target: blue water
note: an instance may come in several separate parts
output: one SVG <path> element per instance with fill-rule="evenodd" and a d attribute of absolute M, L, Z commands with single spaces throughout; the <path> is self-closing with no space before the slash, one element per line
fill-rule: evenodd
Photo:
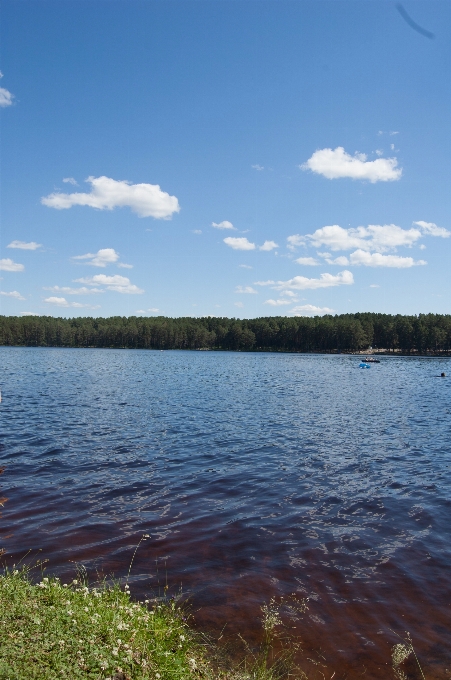
<path fill-rule="evenodd" d="M 121 576 L 127 571 L 133 549 L 143 532 L 152 536 L 139 550 L 133 569 L 133 587 L 138 595 L 156 588 L 164 573 L 172 589 L 181 585 L 195 605 L 198 625 L 218 631 L 227 620 L 229 631 L 258 637 L 260 605 L 270 597 L 291 593 L 310 598 L 308 614 L 295 625 L 313 662 L 302 661 L 311 679 L 321 658 L 322 672 L 336 672 L 335 678 L 357 677 L 365 667 L 366 678 L 386 678 L 393 632 L 410 631 L 429 678 L 448 678 L 451 667 L 451 545 L 451 378 L 435 377 L 451 371 L 449 359 L 386 358 L 362 372 L 359 357 L 255 353 L 26 348 L 1 348 L 0 460 L 5 469 L 0 481 L 0 496 L 8 497 L 0 524 L 0 543 L 13 561 L 30 549 L 41 549 L 55 571 L 71 571 L 74 561 Z"/>

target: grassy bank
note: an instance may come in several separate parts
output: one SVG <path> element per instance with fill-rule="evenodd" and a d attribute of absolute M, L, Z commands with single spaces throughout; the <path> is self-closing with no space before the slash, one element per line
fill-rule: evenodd
<path fill-rule="evenodd" d="M 29 569 L 7 570 L 0 577 L 0 680 L 65 679 L 90 678 L 98 680 L 178 680 L 195 678 L 206 680 L 245 680 L 273 680 L 280 675 L 280 668 L 267 669 L 267 653 L 230 669 L 216 660 L 214 648 L 188 627 L 186 611 L 173 600 L 158 599 L 141 602 L 133 600 L 129 587 L 104 582 L 97 587 L 89 587 L 83 579 L 76 579 L 67 584 L 54 577 L 44 577 L 33 581 Z"/>

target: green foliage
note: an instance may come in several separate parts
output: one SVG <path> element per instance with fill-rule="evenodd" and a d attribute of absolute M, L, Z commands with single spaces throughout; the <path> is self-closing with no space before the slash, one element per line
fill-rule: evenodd
<path fill-rule="evenodd" d="M 350 314 L 309 318 L 303 317 L 265 317 L 245 320 L 211 317 L 198 318 L 186 317 L 177 318 L 159 317 L 60 318 L 48 317 L 12 317 L 0 316 L 0 345 L 71 347 L 163 349 L 199 349 L 314 352 L 354 351 L 363 350 L 371 346 L 392 351 L 426 353 L 449 352 L 451 348 L 451 315 L 423 314 L 416 316 L 389 315 L 370 313 Z"/>
<path fill-rule="evenodd" d="M 10 570 L 6 569 L 0 579 L 0 680 L 29 680 L 84 679 L 109 680 L 113 678 L 128 680 L 272 680 L 287 676 L 287 655 L 269 664 L 267 647 L 261 654 L 245 658 L 237 665 L 224 660 L 213 645 L 189 628 L 185 610 L 174 600 L 158 598 L 150 601 L 133 602 L 128 585 L 123 589 L 117 584 L 108 585 L 105 581 L 96 588 L 89 587 L 84 579 L 80 577 L 65 585 L 56 577 L 44 577 L 37 583 L 32 582 L 28 568 Z"/>

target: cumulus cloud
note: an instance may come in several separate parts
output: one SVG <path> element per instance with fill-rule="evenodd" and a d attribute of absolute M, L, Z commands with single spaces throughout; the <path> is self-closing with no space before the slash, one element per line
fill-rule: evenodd
<path fill-rule="evenodd" d="M 422 232 L 416 228 L 404 229 L 394 224 L 387 225 L 370 225 L 366 227 L 360 226 L 356 228 L 345 229 L 337 225 L 332 225 L 323 227 L 310 234 L 303 236 L 297 234 L 287 238 L 288 243 L 292 248 L 299 245 L 310 245 L 317 248 L 326 247 L 333 251 L 359 249 L 368 251 L 385 252 L 401 246 L 412 247 L 422 236 Z"/>
<path fill-rule="evenodd" d="M 227 245 L 236 250 L 255 250 L 256 247 L 254 243 L 249 242 L 246 237 L 227 237 L 222 241 Z"/>
<path fill-rule="evenodd" d="M 78 182 L 72 177 L 66 177 L 68 178 L 63 178 L 63 183 L 68 183 L 75 186 L 78 186 Z"/>
<path fill-rule="evenodd" d="M 75 256 L 71 259 L 76 260 L 86 260 L 85 264 L 97 267 L 106 267 L 107 265 L 115 263 L 119 258 L 119 254 L 112 248 L 106 248 L 98 250 L 96 254 L 88 253 L 83 255 Z"/>
<path fill-rule="evenodd" d="M 447 238 L 451 236 L 451 232 L 446 229 L 442 227 L 439 227 L 434 223 L 422 221 L 417 221 L 412 224 L 419 226 L 425 234 L 437 237 Z"/>
<path fill-rule="evenodd" d="M 63 294 L 66 295 L 88 295 L 100 293 L 104 293 L 105 291 L 99 288 L 93 288 L 81 287 L 77 288 L 67 287 L 53 286 L 51 287 L 44 287 L 44 289 L 50 292 Z"/>
<path fill-rule="evenodd" d="M 271 240 L 266 240 L 262 246 L 259 246 L 259 250 L 264 251 L 270 251 L 274 249 L 279 247 L 278 244 Z"/>
<path fill-rule="evenodd" d="M 4 108 L 9 106 L 12 105 L 13 101 L 14 95 L 6 89 L 4 88 L 0 88 L 0 107 Z M 0 70 L 0 79 L 3 78 L 3 74 Z"/>
<path fill-rule="evenodd" d="M 144 290 L 139 288 L 130 282 L 129 278 L 119 275 L 114 275 L 110 276 L 103 274 L 98 274 L 91 277 L 76 279 L 75 282 L 85 284 L 91 286 L 104 285 L 109 290 L 125 294 L 140 294 L 144 293 Z"/>
<path fill-rule="evenodd" d="M 179 213 L 180 207 L 177 198 L 162 191 L 159 185 L 145 184 L 146 183 L 134 184 L 127 181 L 119 181 L 103 176 L 96 178 L 91 176 L 86 180 L 91 186 L 91 193 L 74 193 L 70 194 L 55 192 L 41 199 L 41 204 L 57 209 L 68 209 L 76 205 L 87 206 L 101 210 L 112 210 L 117 207 L 128 207 L 140 217 L 153 217 L 157 219 L 170 219 L 174 213 Z"/>
<path fill-rule="evenodd" d="M 426 261 L 422 260 L 414 261 L 413 257 L 403 257 L 395 255 L 385 255 L 378 253 L 369 253 L 359 249 L 352 253 L 351 253 L 349 257 L 351 265 L 361 265 L 373 267 L 409 268 L 418 265 L 427 265 Z"/>
<path fill-rule="evenodd" d="M 194 229 L 196 230 L 192 230 L 192 233 L 199 235 L 202 234 L 202 230 L 198 229 Z"/>
<path fill-rule="evenodd" d="M 310 304 L 305 305 L 297 306 L 290 310 L 290 314 L 291 313 L 297 316 L 315 316 L 327 314 L 334 314 L 335 310 L 325 307 L 321 308 Z"/>
<path fill-rule="evenodd" d="M 0 291 L 0 295 L 13 298 L 20 300 L 25 300 L 25 296 L 24 298 L 18 291 L 14 291 L 8 292 Z"/>
<path fill-rule="evenodd" d="M 345 152 L 344 147 L 338 147 L 335 149 L 327 148 L 318 150 L 303 164 L 299 166 L 302 170 L 310 170 L 329 179 L 348 178 L 363 180 L 367 180 L 373 183 L 380 181 L 390 181 L 399 180 L 402 174 L 402 168 L 397 168 L 398 164 L 397 158 L 379 158 L 369 162 L 365 154 L 357 153 L 353 156 Z"/>
<path fill-rule="evenodd" d="M 292 304 L 293 301 L 288 299 L 279 299 L 275 300 L 273 299 L 269 299 L 264 302 L 264 304 L 267 304 L 271 306 L 279 306 L 288 305 Z"/>
<path fill-rule="evenodd" d="M 225 230 L 236 230 L 236 229 L 233 224 L 229 221 L 226 220 L 219 223 L 212 222 L 211 226 L 217 229 Z"/>
<path fill-rule="evenodd" d="M 0 259 L 0 270 L 6 271 L 15 272 L 23 271 L 25 268 L 23 264 L 17 263 L 12 260 L 13 259 L 7 258 L 2 258 L 4 259 Z"/>
<path fill-rule="evenodd" d="M 296 262 L 301 265 L 308 266 L 316 266 L 319 264 L 317 260 L 315 258 L 311 257 L 301 257 L 297 259 L 296 258 Z"/>
<path fill-rule="evenodd" d="M 254 169 L 258 171 L 260 171 L 264 170 L 264 166 L 262 166 L 258 164 L 253 164 L 255 165 L 250 166 Z"/>
<path fill-rule="evenodd" d="M 33 251 L 43 246 L 42 245 L 42 244 L 37 243 L 32 241 L 33 242 L 26 242 L 18 240 L 14 240 L 6 247 L 14 249 L 31 250 Z"/>
<path fill-rule="evenodd" d="M 100 305 L 92 306 L 75 302 L 69 302 L 63 297 L 52 296 L 43 300 L 47 303 L 58 307 L 73 308 L 84 308 L 88 307 L 92 309 L 100 308 Z"/>
<path fill-rule="evenodd" d="M 301 276 L 296 276 L 286 281 L 277 281 L 255 282 L 255 285 L 272 285 L 277 290 L 298 290 L 315 289 L 339 286 L 340 285 L 350 285 L 354 283 L 353 275 L 349 270 L 345 270 L 335 275 L 325 273 L 321 274 L 319 278 L 309 278 Z"/>
<path fill-rule="evenodd" d="M 235 291 L 235 293 L 244 294 L 257 294 L 256 290 L 250 286 L 245 286 L 237 285 Z"/>

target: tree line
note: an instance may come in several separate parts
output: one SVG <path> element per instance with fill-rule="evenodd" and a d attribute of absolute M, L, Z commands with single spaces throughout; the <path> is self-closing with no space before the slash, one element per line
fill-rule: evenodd
<path fill-rule="evenodd" d="M 250 319 L 207 317 L 200 318 L 184 317 L 177 318 L 161 317 L 98 317 L 57 318 L 48 316 L 0 316 L 0 345 L 20 346 L 160 349 L 194 349 L 314 352 L 347 352 L 364 350 L 370 347 L 408 354 L 448 353 L 451 349 L 451 315 L 423 314 L 416 316 L 358 313 L 319 317 L 265 317 Z"/>

